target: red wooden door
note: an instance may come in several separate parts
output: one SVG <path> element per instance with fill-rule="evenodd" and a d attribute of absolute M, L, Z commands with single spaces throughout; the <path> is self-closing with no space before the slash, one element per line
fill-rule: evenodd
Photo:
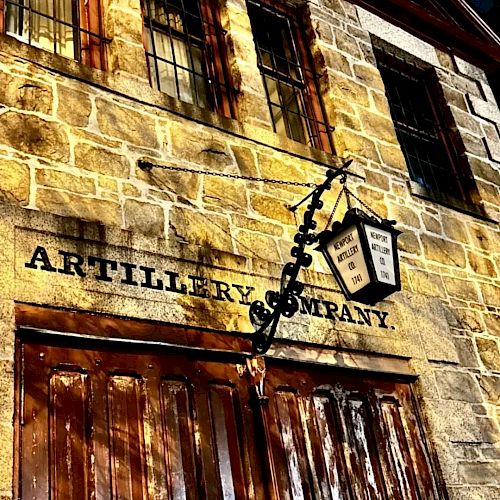
<path fill-rule="evenodd" d="M 267 469 L 272 498 L 283 499 L 430 499 L 439 498 L 437 486 L 432 474 L 424 439 L 417 417 L 417 411 L 409 384 L 325 369 L 319 366 L 302 366 L 268 360 L 266 376 L 266 391 L 269 401 L 262 413 L 262 420 L 269 430 L 267 446 L 272 450 Z"/>
<path fill-rule="evenodd" d="M 268 399 L 258 399 L 243 356 L 217 355 L 201 351 L 173 350 L 152 352 L 135 344 L 133 349 L 112 344 L 84 343 L 72 346 L 52 344 L 28 341 L 21 343 L 21 457 L 20 492 L 23 499 L 232 499 L 430 499 L 438 497 L 408 384 L 360 377 L 326 369 L 267 361 L 264 387 Z"/>

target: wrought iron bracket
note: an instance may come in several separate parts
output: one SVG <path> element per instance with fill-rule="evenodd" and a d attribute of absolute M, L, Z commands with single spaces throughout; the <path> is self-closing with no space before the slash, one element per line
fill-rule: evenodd
<path fill-rule="evenodd" d="M 306 252 L 306 247 L 318 241 L 315 231 L 317 224 L 314 218 L 316 210 L 320 210 L 323 205 L 321 198 L 325 191 L 330 190 L 334 179 L 345 174 L 353 160 L 349 160 L 337 169 L 329 169 L 326 173 L 326 179 L 301 201 L 289 209 L 294 212 L 305 200 L 311 199 L 304 214 L 304 220 L 294 238 L 295 245 L 291 251 L 291 256 L 295 258 L 295 262 L 290 262 L 285 265 L 281 274 L 280 291 L 267 291 L 265 295 L 265 302 L 257 301 L 252 302 L 249 312 L 251 324 L 257 329 L 253 335 L 253 351 L 259 354 L 265 354 L 270 347 L 276 333 L 281 316 L 291 318 L 299 309 L 298 298 L 304 290 L 304 284 L 297 279 L 301 269 L 309 267 L 312 262 L 312 256 Z"/>

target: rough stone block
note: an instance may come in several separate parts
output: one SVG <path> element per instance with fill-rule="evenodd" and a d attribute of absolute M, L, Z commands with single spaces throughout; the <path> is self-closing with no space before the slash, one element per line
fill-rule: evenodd
<path fill-rule="evenodd" d="M 487 369 L 495 371 L 500 371 L 500 353 L 497 342 L 492 339 L 477 337 L 476 342 L 479 354 L 483 363 Z"/>
<path fill-rule="evenodd" d="M 335 103 L 335 96 L 348 101 L 353 104 L 358 104 L 365 107 L 369 107 L 368 89 L 355 81 L 338 75 L 334 75 L 331 80 L 331 87 L 330 91 L 333 97 L 333 103 Z"/>
<path fill-rule="evenodd" d="M 419 342 L 422 350 L 418 357 L 432 361 L 458 363 L 458 356 L 456 352 L 447 318 L 448 311 L 440 299 L 412 293 L 401 292 L 398 297 L 398 301 L 395 305 L 398 315 L 398 330 L 407 332 L 416 348 Z"/>
<path fill-rule="evenodd" d="M 283 227 L 280 225 L 267 222 L 259 220 L 255 218 L 251 218 L 244 215 L 237 214 L 233 214 L 231 217 L 233 223 L 236 227 L 246 229 L 255 232 L 260 233 L 271 236 L 275 236 L 279 237 L 283 236 Z"/>
<path fill-rule="evenodd" d="M 202 213 L 198 211 L 176 206 L 170 210 L 170 230 L 172 235 L 177 239 L 183 242 L 190 243 L 204 247 L 214 248 L 230 252 L 233 252 L 233 243 L 231 235 L 229 222 L 226 217 L 214 214 Z"/>
<path fill-rule="evenodd" d="M 325 50 L 322 54 L 324 60 L 324 64 L 328 67 L 335 71 L 338 71 L 347 75 L 352 76 L 351 66 L 348 59 L 340 53 L 332 50 Z"/>
<path fill-rule="evenodd" d="M 392 202 L 389 206 L 389 218 L 396 220 L 398 224 L 403 224 L 410 227 L 417 229 L 421 229 L 421 223 L 418 214 L 413 210 L 407 207 L 400 205 L 392 204 Z"/>
<path fill-rule="evenodd" d="M 109 45 L 108 68 L 110 72 L 124 72 L 139 78 L 146 80 L 148 79 L 148 72 L 144 47 L 142 44 L 130 43 L 121 39 L 114 39 Z"/>
<path fill-rule="evenodd" d="M 264 178 L 288 181 L 301 182 L 310 182 L 307 170 L 301 162 L 297 161 L 291 161 L 285 157 L 277 157 L 268 155 L 258 154 L 257 156 L 259 171 Z M 290 189 L 295 192 L 298 189 L 292 186 L 287 186 L 287 189 Z"/>
<path fill-rule="evenodd" d="M 487 102 L 480 98 L 473 96 L 469 96 L 473 111 L 477 115 L 488 120 L 498 123 L 500 123 L 500 111 L 498 107 L 495 103 Z"/>
<path fill-rule="evenodd" d="M 133 144 L 154 149 L 159 148 L 154 119 L 145 114 L 137 111 L 100 98 L 96 100 L 97 108 L 97 119 L 100 129 L 104 134 L 124 140 Z"/>
<path fill-rule="evenodd" d="M 479 302 L 479 297 L 477 288 L 474 282 L 469 280 L 463 280 L 450 277 L 446 276 L 443 276 L 443 281 L 448 294 L 452 297 L 458 298 L 462 300 L 468 301 Z"/>
<path fill-rule="evenodd" d="M 488 276 L 494 279 L 497 275 L 494 264 L 490 259 L 479 254 L 475 252 L 468 252 L 467 256 L 468 256 L 469 263 L 473 271 L 476 273 Z"/>
<path fill-rule="evenodd" d="M 381 115 L 367 111 L 362 110 L 360 113 L 360 117 L 362 125 L 366 133 L 370 136 L 389 143 L 397 144 L 398 142 L 392 120 L 389 119 Z"/>
<path fill-rule="evenodd" d="M 409 269 L 408 273 L 412 289 L 416 293 L 436 297 L 445 298 L 446 294 L 441 276 L 436 274 L 431 274 L 427 272 L 415 269 Z"/>
<path fill-rule="evenodd" d="M 480 197 L 483 202 L 488 202 L 493 204 L 497 204 L 500 197 L 499 191 L 498 187 L 492 184 L 486 183 L 476 179 L 476 186 L 479 192 Z"/>
<path fill-rule="evenodd" d="M 460 135 L 466 152 L 476 156 L 483 157 L 487 157 L 487 151 L 484 140 L 481 138 L 461 130 Z"/>
<path fill-rule="evenodd" d="M 370 88 L 385 91 L 385 87 L 379 71 L 376 66 L 364 64 L 355 64 L 353 67 L 355 76 L 357 77 L 358 81 Z"/>
<path fill-rule="evenodd" d="M 228 151 L 226 139 L 222 134 L 210 133 L 203 130 L 182 124 L 176 124 L 171 127 L 172 152 L 175 156 L 180 159 L 205 166 L 209 166 L 219 171 L 230 165 L 234 165 L 234 161 Z"/>
<path fill-rule="evenodd" d="M 385 191 L 389 191 L 389 177 L 379 171 L 373 171 L 365 169 L 365 175 L 366 183 L 371 186 L 377 187 Z"/>
<path fill-rule="evenodd" d="M 66 172 L 44 169 L 37 169 L 35 179 L 37 184 L 42 186 L 62 189 L 81 194 L 95 194 L 96 190 L 95 179 L 88 177 L 74 175 Z"/>
<path fill-rule="evenodd" d="M 129 199 L 125 201 L 123 210 L 124 214 L 125 228 L 134 231 L 153 236 L 164 237 L 164 211 L 162 207 L 149 203 L 145 203 Z"/>
<path fill-rule="evenodd" d="M 254 211 L 272 220 L 281 222 L 282 224 L 294 225 L 294 218 L 292 213 L 288 209 L 285 202 L 275 197 L 259 193 L 251 193 L 250 202 Z"/>
<path fill-rule="evenodd" d="M 75 164 L 79 167 L 86 170 L 113 177 L 124 178 L 128 178 L 130 174 L 130 166 L 129 161 L 125 156 L 110 152 L 109 150 L 83 143 L 75 145 Z"/>
<path fill-rule="evenodd" d="M 470 338 L 464 337 L 455 337 L 453 340 L 458 354 L 460 365 L 468 368 L 472 367 L 474 368 L 479 367 L 479 359 L 474 344 Z"/>
<path fill-rule="evenodd" d="M 453 318 L 449 319 L 450 324 L 455 327 L 460 329 L 469 331 L 474 332 L 482 332 L 484 328 L 480 313 L 476 311 L 468 309 L 455 308 L 451 311 L 453 311 Z"/>
<path fill-rule="evenodd" d="M 332 27 L 335 38 L 337 48 L 355 58 L 359 59 L 363 58 L 361 52 L 357 44 L 356 39 L 344 31 L 335 27 Z"/>
<path fill-rule="evenodd" d="M 440 220 L 436 218 L 431 215 L 424 213 L 421 214 L 425 229 L 430 232 L 432 232 L 436 234 L 441 234 L 442 230 L 442 226 Z"/>
<path fill-rule="evenodd" d="M 92 107 L 88 94 L 71 88 L 60 86 L 57 87 L 58 97 L 58 106 L 57 111 L 58 117 L 67 123 L 74 126 L 83 127 L 87 126 Z"/>
<path fill-rule="evenodd" d="M 383 163 L 389 167 L 397 169 L 408 173 L 406 162 L 405 158 L 399 146 L 395 146 L 383 144 L 378 144 L 377 146 Z"/>
<path fill-rule="evenodd" d="M 11 160 L 0 158 L 0 200 L 5 203 L 17 204 L 23 206 L 27 205 L 29 201 L 30 181 L 30 175 L 29 168 L 24 164 Z"/>
<path fill-rule="evenodd" d="M 479 384 L 487 401 L 495 405 L 500 405 L 500 377 L 496 376 L 485 376 L 480 376 Z"/>
<path fill-rule="evenodd" d="M 338 152 L 350 153 L 356 155 L 358 155 L 373 161 L 380 162 L 380 159 L 374 142 L 370 139 L 362 135 L 353 132 L 347 129 L 337 128 L 334 137 L 335 147 Z"/>
<path fill-rule="evenodd" d="M 138 45 L 142 45 L 143 22 L 138 12 L 135 13 L 127 12 L 112 7 L 107 10 L 107 14 L 105 22 L 106 29 L 106 33 L 109 38 L 115 38 L 134 43 Z"/>
<path fill-rule="evenodd" d="M 484 426 L 480 426 L 478 421 L 479 419 L 474 413 L 470 403 L 462 401 L 448 400 L 425 400 L 425 412 L 433 429 L 433 435 L 438 436 L 447 441 L 475 443 L 481 443 L 489 441 L 491 438 L 485 432 Z"/>
<path fill-rule="evenodd" d="M 398 247 L 400 251 L 405 252 L 412 254 L 420 255 L 422 252 L 419 239 L 418 239 L 417 235 L 409 231 L 404 231 L 398 238 Z"/>
<path fill-rule="evenodd" d="M 66 133 L 61 125 L 53 122 L 46 121 L 34 115 L 27 115 L 14 112 L 7 112 L 2 115 L 0 122 L 0 141 L 23 152 L 38 156 L 46 157 L 53 160 L 57 160 L 67 162 L 69 158 L 69 145 Z"/>
<path fill-rule="evenodd" d="M 58 191 L 51 189 L 46 189 L 38 188 L 36 192 L 36 205 L 40 210 L 60 215 L 98 222 L 108 225 L 116 225 L 121 226 L 121 213 L 120 206 L 116 203 L 95 198 L 81 196 L 67 192 Z"/>
<path fill-rule="evenodd" d="M 480 283 L 480 287 L 484 302 L 489 305 L 499 307 L 500 305 L 500 286 L 490 284 L 486 283 Z"/>
<path fill-rule="evenodd" d="M 455 267 L 464 268 L 466 263 L 465 254 L 465 250 L 461 245 L 425 234 L 421 234 L 421 238 L 426 258 L 443 264 Z"/>
<path fill-rule="evenodd" d="M 172 171 L 160 168 L 156 168 L 146 171 L 136 168 L 136 174 L 137 178 L 145 182 L 162 190 L 166 190 L 182 199 L 195 200 L 198 196 L 200 188 L 202 176 L 197 174 L 193 174 L 186 172 L 180 172 Z M 172 163 L 164 163 L 168 166 Z"/>
<path fill-rule="evenodd" d="M 454 119 L 455 124 L 459 127 L 466 130 L 471 133 L 477 136 L 481 137 L 483 134 L 480 121 L 474 116 L 457 108 L 451 107 L 450 109 Z"/>
<path fill-rule="evenodd" d="M 472 223 L 468 225 L 469 233 L 471 237 L 472 244 L 477 248 L 488 252 L 497 250 L 500 243 L 500 238 L 498 238 L 493 230 L 486 226 L 485 226 Z"/>
<path fill-rule="evenodd" d="M 259 175 L 256 164 L 256 160 L 252 149 L 246 147 L 231 145 L 231 149 L 234 155 L 239 168 L 242 175 L 252 177 L 258 177 Z"/>
<path fill-rule="evenodd" d="M 239 255 L 242 255 L 262 259 L 273 262 L 281 262 L 281 258 L 279 253 L 277 244 L 275 239 L 269 236 L 242 230 L 237 232 L 236 243 Z"/>
<path fill-rule="evenodd" d="M 463 482 L 468 484 L 489 485 L 487 484 L 500 485 L 500 463 L 496 462 L 481 462 L 476 461 L 472 462 L 461 462 L 459 465 L 459 469 Z"/>
<path fill-rule="evenodd" d="M 441 88 L 442 88 L 446 103 L 451 106 L 455 106 L 463 111 L 468 112 L 468 107 L 465 98 L 465 94 L 446 85 L 442 85 Z"/>
<path fill-rule="evenodd" d="M 496 314 L 492 313 L 490 314 L 484 314 L 483 317 L 486 326 L 486 330 L 489 334 L 493 335 L 498 336 L 500 337 L 500 316 Z"/>
<path fill-rule="evenodd" d="M 382 93 L 376 92 L 370 92 L 374 102 L 376 110 L 380 113 L 390 118 L 391 114 L 389 104 L 386 95 Z"/>
<path fill-rule="evenodd" d="M 248 208 L 248 203 L 246 186 L 244 182 L 236 180 L 209 176 L 204 179 L 204 191 L 203 202 L 212 205 L 232 211 L 247 212 Z"/>
<path fill-rule="evenodd" d="M 471 374 L 454 371 L 440 371 L 435 372 L 436 381 L 440 394 L 443 399 L 461 401 L 466 401 L 472 403 L 482 403 L 483 401 L 482 395 L 477 381 Z"/>
<path fill-rule="evenodd" d="M 445 235 L 450 238 L 459 242 L 468 243 L 469 241 L 465 224 L 455 217 L 452 217 L 446 214 L 442 214 L 441 219 Z"/>
<path fill-rule="evenodd" d="M 36 81 L 8 74 L 4 72 L 0 72 L 0 88 L 2 88 L 0 95 L 0 104 L 10 107 L 14 107 L 20 109 L 48 114 L 52 112 L 52 90 L 50 86 Z"/>

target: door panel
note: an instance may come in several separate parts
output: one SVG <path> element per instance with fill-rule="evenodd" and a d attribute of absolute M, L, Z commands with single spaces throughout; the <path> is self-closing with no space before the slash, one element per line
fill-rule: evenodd
<path fill-rule="evenodd" d="M 417 410 L 408 383 L 383 380 L 316 366 L 307 366 L 268 360 L 266 376 L 266 394 L 270 401 L 261 420 L 268 428 L 272 466 L 267 469 L 276 471 L 277 483 L 275 497 L 281 499 L 295 498 L 336 499 L 430 499 L 439 498 L 436 482 L 433 477 L 420 426 L 416 418 Z"/>
<path fill-rule="evenodd" d="M 249 412 L 242 412 L 242 404 L 248 405 L 249 394 L 246 382 L 239 374 L 236 364 L 194 358 L 189 354 L 179 352 L 159 355 L 102 349 L 82 349 L 24 343 L 22 347 L 24 393 L 22 441 L 22 498 L 61 499 L 105 498 L 132 500 L 150 498 L 180 499 L 219 498 L 230 499 L 253 498 L 252 485 L 255 481 L 251 476 L 249 444 L 244 429 L 249 427 L 244 421 Z"/>
<path fill-rule="evenodd" d="M 242 357 L 217 355 L 199 351 L 173 350 L 153 353 L 134 344 L 134 350 L 113 344 L 82 343 L 68 347 L 46 339 L 45 345 L 29 341 L 21 343 L 22 418 L 21 433 L 21 498 L 77 500 L 207 499 L 346 500 L 398 499 L 407 500 L 439 498 L 417 416 L 410 384 L 315 366 L 265 360 L 264 397 L 250 376 Z"/>

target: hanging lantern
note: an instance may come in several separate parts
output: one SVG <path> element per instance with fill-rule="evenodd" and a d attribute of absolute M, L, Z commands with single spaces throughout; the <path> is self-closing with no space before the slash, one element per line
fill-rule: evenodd
<path fill-rule="evenodd" d="M 398 253 L 397 252 L 397 236 L 402 233 L 393 227 L 395 222 L 386 220 L 379 221 L 375 218 L 358 209 L 349 209 L 346 213 L 342 222 L 335 222 L 330 230 L 324 231 L 318 235 L 319 245 L 318 250 L 322 252 L 331 270 L 347 298 L 362 303 L 372 305 L 382 300 L 391 294 L 401 289 Z"/>

